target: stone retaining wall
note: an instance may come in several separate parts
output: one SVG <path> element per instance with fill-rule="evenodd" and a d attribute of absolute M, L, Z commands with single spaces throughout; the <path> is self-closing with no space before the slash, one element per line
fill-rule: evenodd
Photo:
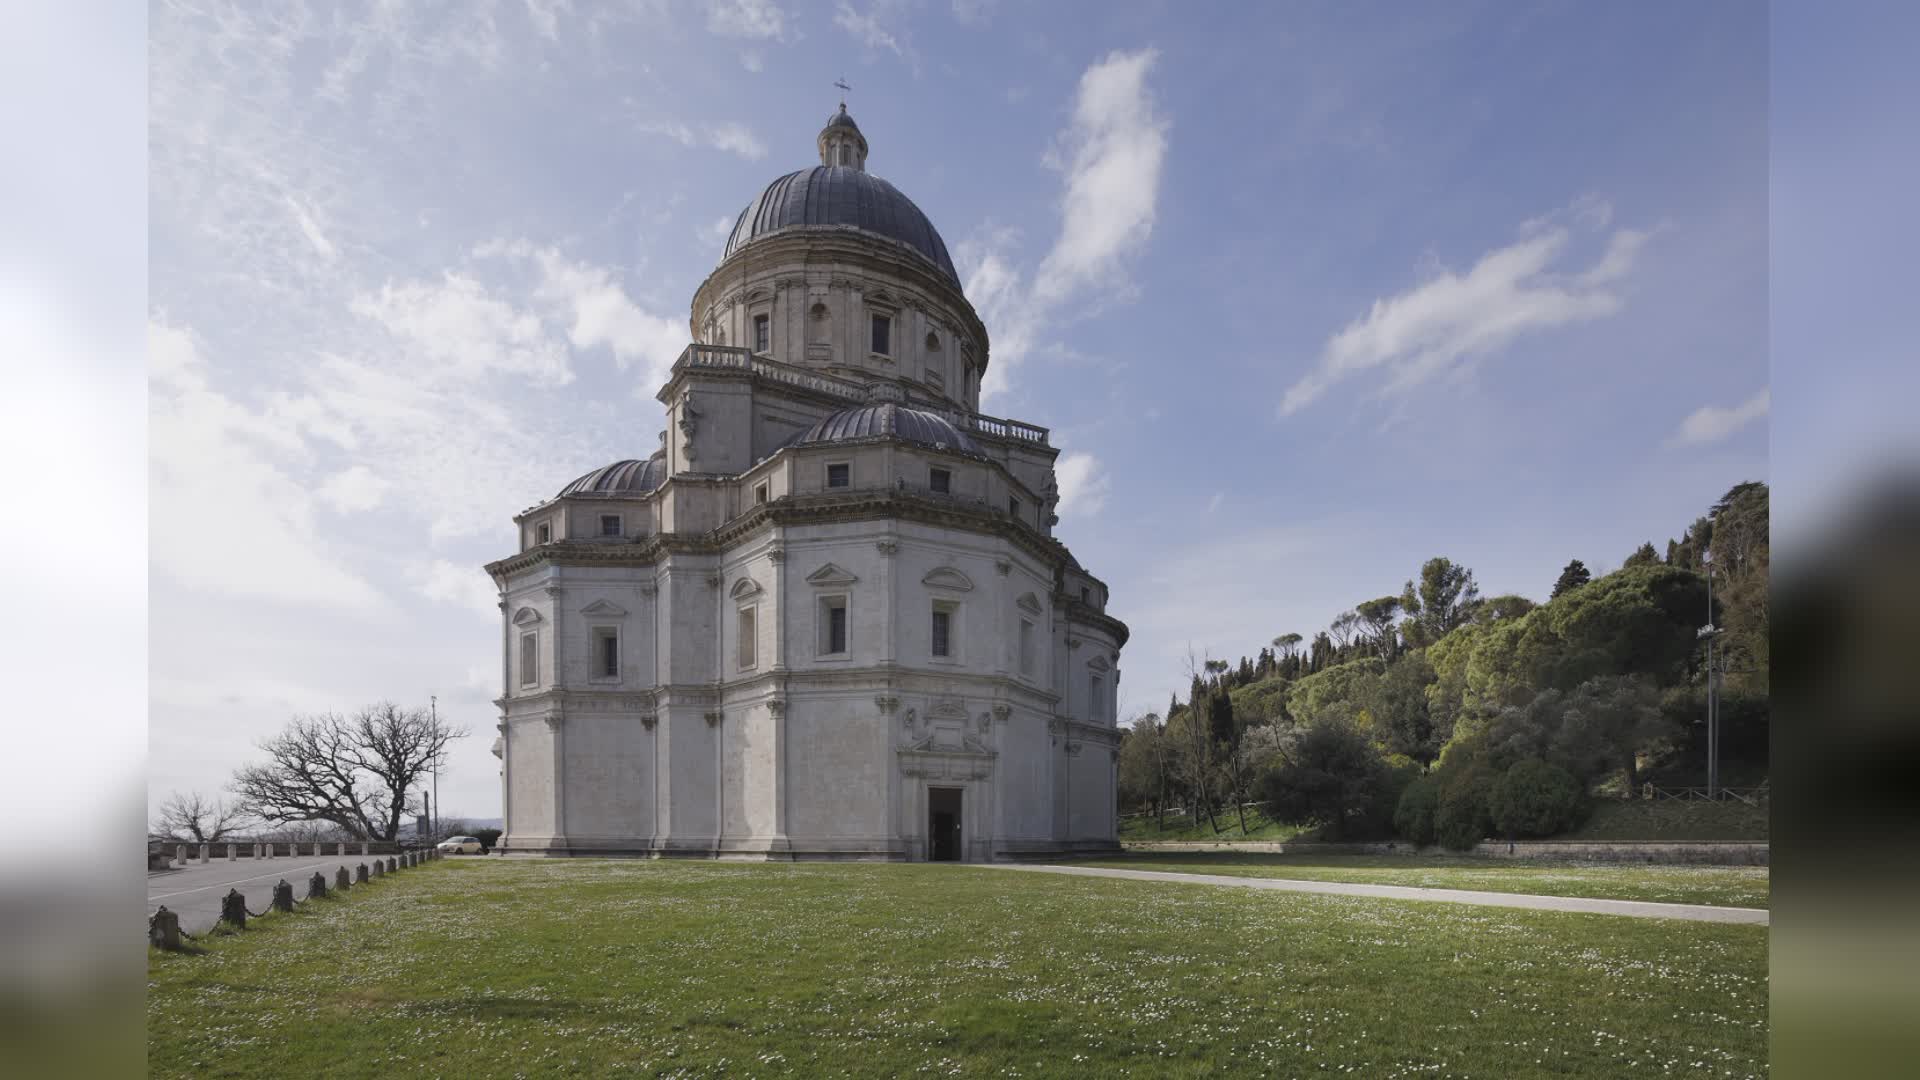
<path fill-rule="evenodd" d="M 1233 852 L 1302 855 L 1396 855 L 1438 857 L 1540 858 L 1585 861 L 1769 866 L 1768 842 L 1693 842 L 1547 841 L 1483 842 L 1469 852 L 1392 843 L 1348 843 L 1252 841 L 1196 842 L 1123 842 L 1126 851 L 1144 853 L 1190 853 Z"/>

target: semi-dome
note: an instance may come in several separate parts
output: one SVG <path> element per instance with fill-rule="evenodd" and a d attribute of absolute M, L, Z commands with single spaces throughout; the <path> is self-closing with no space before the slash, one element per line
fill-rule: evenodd
<path fill-rule="evenodd" d="M 724 251 L 727 258 L 756 239 L 793 227 L 852 227 L 893 240 L 923 256 L 952 281 L 959 280 L 944 241 L 924 213 L 905 195 L 885 180 L 853 167 L 822 165 L 781 176 L 773 182 L 741 212 Z"/>
<path fill-rule="evenodd" d="M 739 214 L 722 259 L 761 237 L 795 227 L 851 227 L 895 241 L 932 263 L 947 278 L 957 283 L 958 277 L 942 237 L 919 208 L 890 183 L 865 171 L 868 142 L 842 103 L 841 110 L 830 118 L 817 139 L 822 164 L 777 178 Z"/>
<path fill-rule="evenodd" d="M 665 451 L 661 450 L 645 461 L 630 459 L 618 461 L 594 470 L 574 480 L 559 492 L 560 497 L 575 495 L 637 495 L 649 493 L 658 488 L 665 477 L 666 469 Z"/>
<path fill-rule="evenodd" d="M 820 421 L 791 444 L 797 446 L 845 442 L 874 438 L 889 437 L 938 449 L 974 454 L 981 453 L 972 439 L 946 419 L 934 413 L 887 402 L 837 412 Z"/>

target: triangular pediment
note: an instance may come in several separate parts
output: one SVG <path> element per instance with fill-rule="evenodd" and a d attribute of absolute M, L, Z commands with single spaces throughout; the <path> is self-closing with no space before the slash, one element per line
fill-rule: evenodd
<path fill-rule="evenodd" d="M 1043 609 L 1035 594 L 1030 592 L 1022 595 L 1016 601 L 1018 607 L 1030 614 L 1037 615 L 1041 614 Z"/>
<path fill-rule="evenodd" d="M 762 591 L 761 586 L 753 579 L 749 577 L 742 577 L 734 584 L 729 593 L 730 597 L 735 600 L 745 599 L 756 595 Z"/>
<path fill-rule="evenodd" d="M 806 582 L 816 586 L 838 586 L 849 585 L 858 581 L 857 577 L 841 567 L 829 562 L 807 575 Z"/>
<path fill-rule="evenodd" d="M 1111 670 L 1111 666 L 1104 655 L 1096 655 L 1086 664 L 1089 668 L 1097 672 L 1106 672 Z"/>
<path fill-rule="evenodd" d="M 517 626 L 529 626 L 543 620 L 539 611 L 529 606 L 523 606 L 516 611 L 512 618 L 513 624 Z"/>
<path fill-rule="evenodd" d="M 929 587 L 958 591 L 970 591 L 975 587 L 966 575 L 958 570 L 950 567 L 938 567 L 929 572 L 922 580 L 923 584 Z"/>
<path fill-rule="evenodd" d="M 615 618 L 627 616 L 628 612 L 623 608 L 601 597 L 581 609 L 583 614 L 595 617 L 607 617 Z"/>

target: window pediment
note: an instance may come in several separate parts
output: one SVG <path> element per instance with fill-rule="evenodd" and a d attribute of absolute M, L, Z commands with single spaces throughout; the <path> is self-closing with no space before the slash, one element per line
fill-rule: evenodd
<path fill-rule="evenodd" d="M 806 580 L 809 584 L 817 586 L 841 586 L 853 584 L 858 581 L 857 577 L 838 565 L 828 562 L 806 576 Z"/>
<path fill-rule="evenodd" d="M 1037 615 L 1041 614 L 1043 609 L 1035 594 L 1030 592 L 1022 595 L 1016 601 L 1017 606 L 1022 610 L 1030 614 Z"/>
<path fill-rule="evenodd" d="M 516 611 L 512 618 L 512 623 L 517 626 L 525 627 L 533 625 L 543 620 L 539 611 L 529 606 L 523 606 Z"/>
<path fill-rule="evenodd" d="M 922 579 L 922 583 L 929 587 L 957 591 L 970 591 L 975 587 L 966 575 L 958 570 L 950 567 L 938 567 L 931 571 Z"/>
<path fill-rule="evenodd" d="M 601 597 L 582 608 L 582 614 L 595 617 L 608 618 L 619 618 L 628 615 L 627 610 Z"/>
<path fill-rule="evenodd" d="M 751 577 L 741 577 L 730 589 L 729 596 L 735 600 L 739 600 L 749 598 L 759 594 L 762 590 L 761 586 Z"/>
<path fill-rule="evenodd" d="M 1094 671 L 1104 673 L 1111 670 L 1111 666 L 1104 655 L 1097 654 L 1087 663 L 1087 667 Z"/>

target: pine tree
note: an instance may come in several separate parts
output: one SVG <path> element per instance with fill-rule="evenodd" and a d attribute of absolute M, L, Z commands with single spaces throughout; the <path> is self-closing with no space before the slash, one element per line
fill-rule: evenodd
<path fill-rule="evenodd" d="M 1552 589 L 1550 599 L 1557 598 L 1565 593 L 1589 583 L 1592 574 L 1580 559 L 1574 559 L 1564 568 Z"/>

